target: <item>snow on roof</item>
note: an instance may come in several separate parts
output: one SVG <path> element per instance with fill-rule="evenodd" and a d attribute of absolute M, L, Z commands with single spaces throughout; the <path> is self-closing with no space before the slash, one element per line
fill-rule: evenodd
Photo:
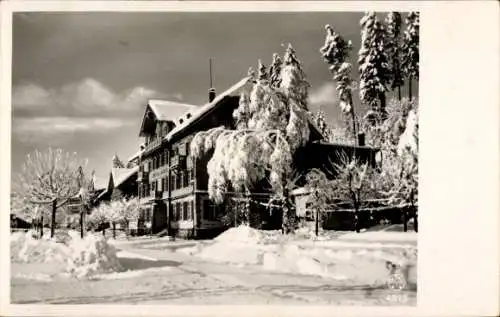
<path fill-rule="evenodd" d="M 127 162 L 130 162 L 134 160 L 139 157 L 142 152 L 144 152 L 144 150 L 140 150 L 135 153 L 135 154 L 128 158 Z"/>
<path fill-rule="evenodd" d="M 171 131 L 164 138 L 170 141 L 172 137 L 189 126 L 194 122 L 198 120 L 205 114 L 217 107 L 220 101 L 226 97 L 232 95 L 236 93 L 252 80 L 252 76 L 249 76 L 244 78 L 222 93 L 216 96 L 213 101 L 206 104 L 193 110 L 197 110 L 190 113 L 192 114 L 190 118 L 184 117 L 182 124 L 178 125 Z"/>
<path fill-rule="evenodd" d="M 95 177 L 94 180 L 94 189 L 96 190 L 105 189 L 107 186 L 107 182 L 106 180 L 99 177 Z"/>
<path fill-rule="evenodd" d="M 188 112 L 194 112 L 199 106 L 189 104 L 185 104 L 171 101 L 154 99 L 149 99 L 148 104 L 154 113 L 158 120 L 163 121 L 176 121 L 180 117 Z"/>
<path fill-rule="evenodd" d="M 363 146 L 349 144 L 335 143 L 324 141 L 316 141 L 312 143 L 325 146 L 340 147 L 344 147 L 360 149 L 365 149 L 369 150 L 378 151 L 379 149 L 379 148 L 368 146 L 367 145 Z"/>
<path fill-rule="evenodd" d="M 133 175 L 138 172 L 139 168 L 140 167 L 136 166 L 130 169 L 126 168 L 112 168 L 111 174 L 112 174 L 114 186 L 116 188 L 128 179 Z"/>

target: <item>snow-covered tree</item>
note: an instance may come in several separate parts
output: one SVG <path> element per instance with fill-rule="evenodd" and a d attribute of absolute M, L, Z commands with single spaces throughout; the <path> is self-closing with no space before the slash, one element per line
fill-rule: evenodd
<path fill-rule="evenodd" d="M 69 153 L 65 152 L 61 149 L 54 150 L 50 148 L 45 152 L 41 152 L 37 150 L 34 153 L 28 154 L 20 173 L 16 175 L 13 181 L 13 190 L 20 201 L 18 202 L 26 206 L 51 205 L 51 236 L 53 237 L 55 232 L 56 218 L 56 210 L 66 204 L 70 198 L 73 198 L 81 194 L 84 200 L 89 196 L 85 194 L 90 180 L 84 176 L 83 169 L 87 163 L 79 158 L 76 153 Z M 29 209 L 36 210 L 34 207 Z"/>
<path fill-rule="evenodd" d="M 401 13 L 397 12 L 391 12 L 386 15 L 387 36 L 386 45 L 387 45 L 386 49 L 388 53 L 389 61 L 389 65 L 391 69 L 391 79 L 390 77 L 391 89 L 393 90 L 397 89 L 398 93 L 398 100 L 402 100 L 401 91 L 401 86 L 403 86 L 404 82 L 403 74 L 401 68 L 401 43 L 400 39 L 402 19 Z"/>
<path fill-rule="evenodd" d="M 106 227 L 112 220 L 113 214 L 112 207 L 108 204 L 103 203 L 97 207 L 92 211 L 90 215 L 87 219 L 87 225 L 91 227 L 95 230 L 101 229 L 104 236 Z"/>
<path fill-rule="evenodd" d="M 296 150 L 307 142 L 309 138 L 309 132 L 307 106 L 308 83 L 293 49 L 290 44 L 285 53 L 284 62 L 281 72 L 281 84 L 279 88 L 271 86 L 267 76 L 264 76 L 264 66 L 259 64 L 259 74 L 249 96 L 241 97 L 240 107 L 234 112 L 238 122 L 238 130 L 229 130 L 222 127 L 218 127 L 196 134 L 191 143 L 191 152 L 196 158 L 213 149 L 213 155 L 207 166 L 209 176 L 208 187 L 209 197 L 217 203 L 223 202 L 228 189 L 247 194 L 252 190 L 253 186 L 264 179 L 268 179 L 276 196 L 283 201 L 285 231 L 294 230 L 288 226 L 289 211 L 286 207 L 290 198 L 289 189 L 286 180 L 292 172 L 292 158 Z"/>
<path fill-rule="evenodd" d="M 331 130 L 327 122 L 325 112 L 321 110 L 318 110 L 317 112 L 312 115 L 312 118 L 314 123 L 326 140 L 329 140 L 331 132 Z"/>
<path fill-rule="evenodd" d="M 307 101 L 308 97 L 308 90 L 310 85 L 306 79 L 305 73 L 303 72 L 301 64 L 296 55 L 295 51 L 290 43 L 285 52 L 283 59 L 283 66 L 281 70 L 281 83 L 280 87 L 282 88 L 285 95 L 289 100 L 289 102 L 295 103 L 303 109 L 307 111 L 308 109 Z"/>
<path fill-rule="evenodd" d="M 274 53 L 273 55 L 273 59 L 269 69 L 269 77 L 270 85 L 275 88 L 280 87 L 281 83 L 281 77 L 282 61 L 279 55 L 280 54 Z"/>
<path fill-rule="evenodd" d="M 113 168 L 125 168 L 125 166 L 123 162 L 121 161 L 116 152 L 115 153 L 112 159 L 112 164 Z"/>
<path fill-rule="evenodd" d="M 386 50 L 386 31 L 384 26 L 379 20 L 374 12 L 367 12 L 362 18 L 360 22 L 361 28 L 361 45 L 358 56 L 358 61 L 360 77 L 360 97 L 361 101 L 368 105 L 381 119 L 385 119 L 386 103 L 386 93 L 391 77 L 391 73 L 388 56 Z"/>
<path fill-rule="evenodd" d="M 371 167 L 368 163 L 362 163 L 356 159 L 351 158 L 343 155 L 338 163 L 331 163 L 337 174 L 335 178 L 330 182 L 331 186 L 331 190 L 335 193 L 335 198 L 344 201 L 349 202 L 352 206 L 354 210 L 354 224 L 356 232 L 360 232 L 359 212 L 364 201 L 376 197 L 376 189 L 374 180 L 376 174 L 375 169 Z"/>
<path fill-rule="evenodd" d="M 323 213 L 328 207 L 330 203 L 332 198 L 335 194 L 332 190 L 333 188 L 330 183 L 330 181 L 322 171 L 317 169 L 313 169 L 306 175 L 306 179 L 307 183 L 306 188 L 310 191 L 310 195 L 308 201 L 310 203 L 310 207 L 315 211 L 315 225 L 316 237 L 319 233 L 320 220 L 323 219 Z"/>
<path fill-rule="evenodd" d="M 394 206 L 400 206 L 403 210 L 403 217 L 404 231 L 407 231 L 407 216 L 406 209 L 409 205 L 414 214 L 414 220 L 415 230 L 418 231 L 418 219 L 417 215 L 418 197 L 418 152 L 412 146 L 407 147 L 403 147 L 396 155 L 393 151 L 384 158 L 384 167 L 381 173 L 379 183 L 382 195 L 388 198 L 388 204 Z M 409 123 L 406 128 L 413 131 L 410 132 L 415 138 L 418 133 L 418 126 L 412 128 L 411 122 L 414 117 L 412 111 L 408 118 Z"/>
<path fill-rule="evenodd" d="M 330 64 L 330 70 L 336 83 L 336 87 L 339 97 L 339 105 L 343 113 L 351 116 L 352 132 L 356 143 L 357 135 L 356 118 L 352 96 L 352 92 L 353 82 L 351 76 L 352 64 L 348 62 L 349 53 L 352 48 L 352 44 L 351 41 L 346 41 L 340 34 L 336 33 L 330 25 L 326 25 L 325 28 L 327 33 L 324 44 L 320 49 L 321 52 L 326 63 Z"/>
<path fill-rule="evenodd" d="M 408 80 L 409 94 L 410 100 L 412 97 L 412 80 L 418 80 L 419 76 L 419 12 L 410 12 L 407 16 L 405 20 L 406 27 L 404 32 L 403 41 L 403 46 L 402 50 L 403 54 L 402 66 L 405 76 Z"/>

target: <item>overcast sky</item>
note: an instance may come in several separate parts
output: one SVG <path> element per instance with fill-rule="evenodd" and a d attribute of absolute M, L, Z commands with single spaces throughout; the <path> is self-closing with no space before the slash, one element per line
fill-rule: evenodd
<path fill-rule="evenodd" d="M 325 13 L 15 13 L 13 21 L 12 114 L 12 166 L 14 174 L 19 170 L 26 154 L 37 149 L 43 150 L 50 146 L 62 148 L 89 159 L 89 167 L 101 178 L 106 178 L 111 166 L 111 159 L 115 152 L 124 160 L 136 152 L 141 141 L 138 135 L 146 98 L 161 98 L 199 105 L 207 102 L 209 85 L 208 58 L 213 57 L 214 83 L 217 92 L 221 92 L 246 75 L 250 65 L 255 68 L 259 58 L 269 65 L 273 52 L 283 53 L 285 45 L 290 42 L 295 49 L 311 85 L 310 94 L 311 110 L 321 108 L 327 112 L 329 121 L 335 124 L 342 121 L 336 101 L 336 94 L 327 65 L 323 61 L 319 51 L 325 36 L 324 25 L 329 24 L 354 44 L 352 59 L 355 61 L 360 42 L 359 23 L 362 13 Z M 366 111 L 358 105 L 359 111 Z"/>

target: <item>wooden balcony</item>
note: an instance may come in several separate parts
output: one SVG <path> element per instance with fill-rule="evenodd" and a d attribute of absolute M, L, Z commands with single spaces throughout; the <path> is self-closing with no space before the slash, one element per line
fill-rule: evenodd
<path fill-rule="evenodd" d="M 182 169 L 186 167 L 186 157 L 177 155 L 172 157 L 171 156 L 170 165 L 172 168 L 177 168 Z"/>
<path fill-rule="evenodd" d="M 155 170 L 151 171 L 150 176 L 151 180 L 155 180 L 161 178 L 162 178 L 168 175 L 168 166 L 165 165 Z"/>
<path fill-rule="evenodd" d="M 157 138 L 155 139 L 150 141 L 145 147 L 143 155 L 152 151 L 160 147 L 162 143 L 162 138 Z"/>

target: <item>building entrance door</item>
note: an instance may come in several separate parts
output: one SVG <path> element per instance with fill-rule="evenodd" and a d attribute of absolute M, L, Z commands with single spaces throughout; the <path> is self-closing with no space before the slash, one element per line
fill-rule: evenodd
<path fill-rule="evenodd" d="M 155 204 L 153 208 L 152 230 L 153 234 L 157 233 L 167 228 L 167 215 L 166 204 L 162 201 L 160 201 L 156 203 Z"/>

